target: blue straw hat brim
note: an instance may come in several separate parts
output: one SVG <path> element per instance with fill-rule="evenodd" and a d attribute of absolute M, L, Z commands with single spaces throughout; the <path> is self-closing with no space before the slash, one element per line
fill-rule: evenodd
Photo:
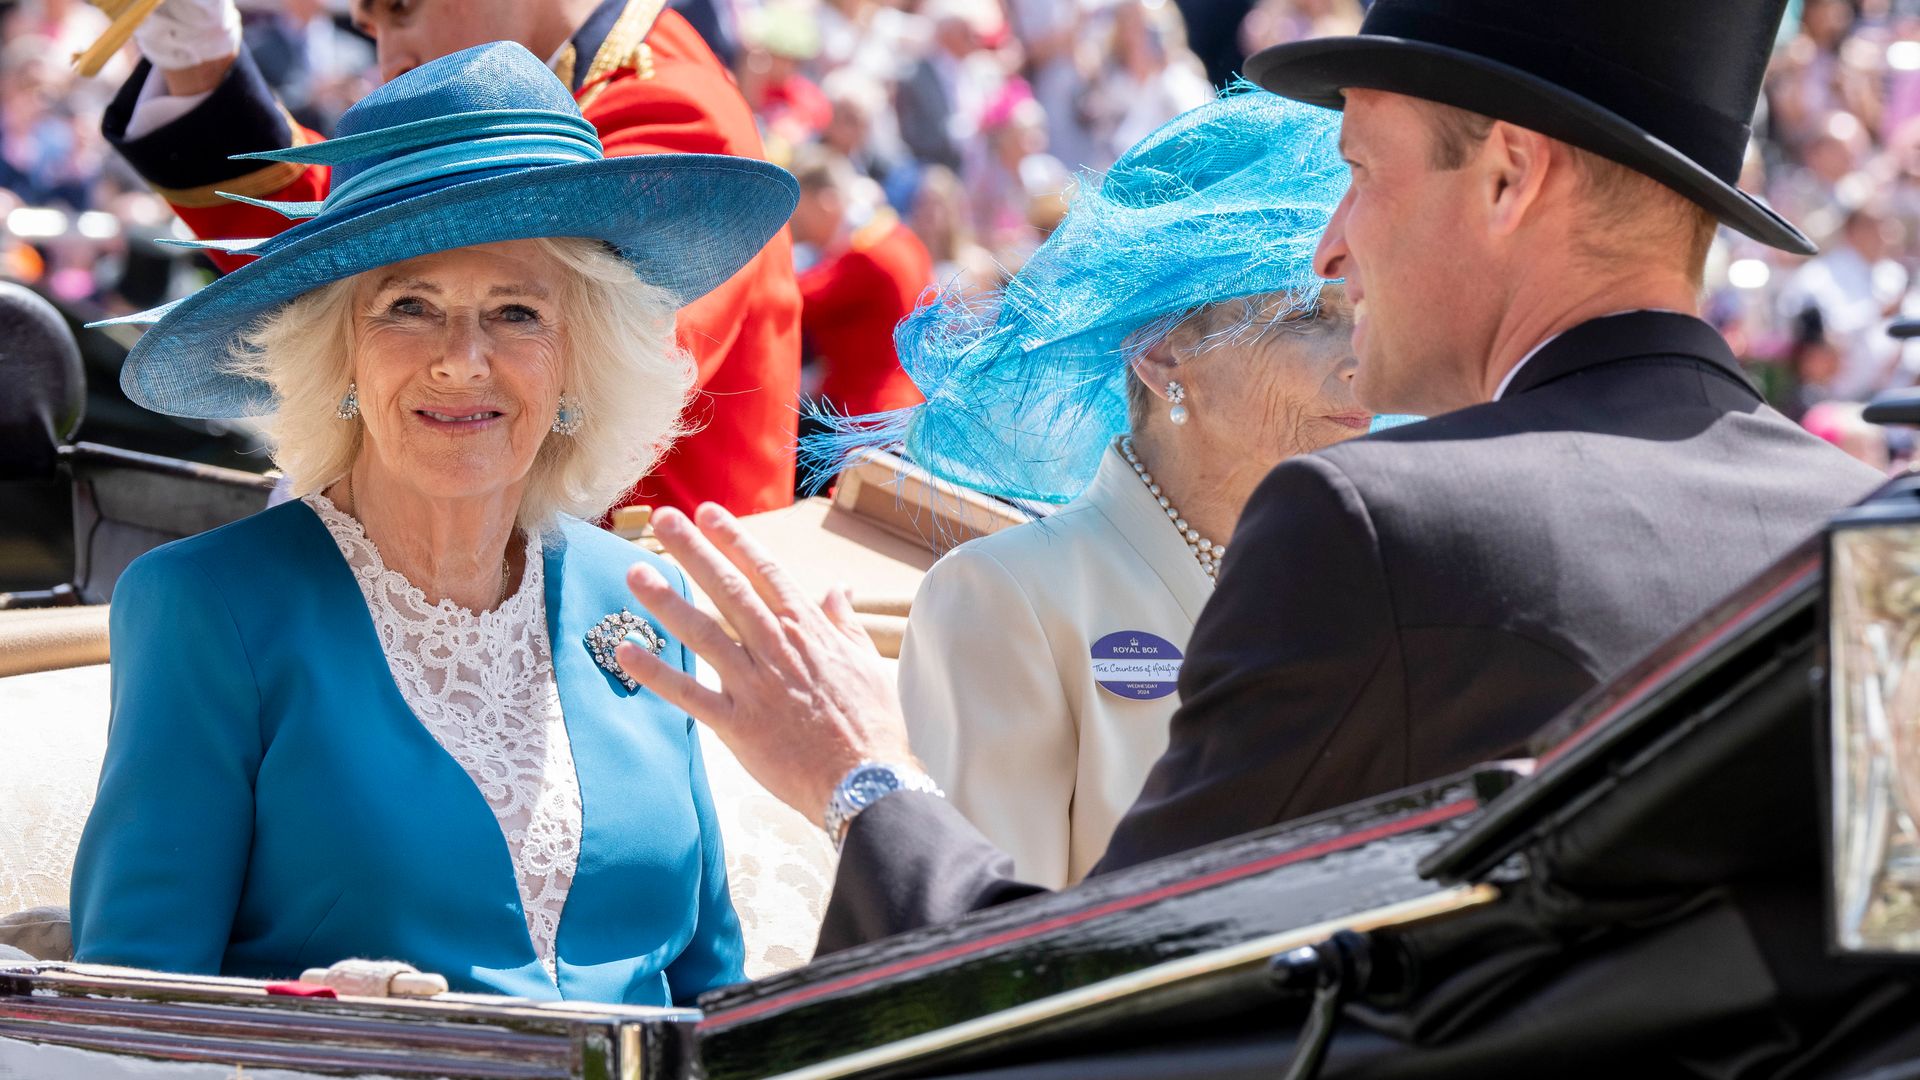
<path fill-rule="evenodd" d="M 271 388 L 227 371 L 225 361 L 236 338 L 257 320 L 306 292 L 382 266 L 431 253 L 508 240 L 575 237 L 603 241 L 619 251 L 641 280 L 689 303 L 726 281 L 758 253 L 786 221 L 797 201 L 799 187 L 787 172 L 766 162 L 715 155 L 661 154 L 620 157 L 490 176 L 397 201 L 326 225 L 319 219 L 277 236 L 256 260 L 165 308 L 114 322 L 154 322 L 129 353 L 122 371 L 122 387 L 133 401 L 149 409 L 185 417 L 221 419 L 263 415 L 276 407 Z"/>

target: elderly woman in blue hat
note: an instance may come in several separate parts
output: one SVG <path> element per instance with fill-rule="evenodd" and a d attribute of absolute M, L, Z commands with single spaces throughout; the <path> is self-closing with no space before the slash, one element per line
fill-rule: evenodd
<path fill-rule="evenodd" d="M 623 676 L 610 654 L 627 639 L 690 671 L 693 657 L 634 605 L 623 575 L 636 560 L 677 571 L 588 523 L 656 461 L 675 435 L 695 372 L 672 338 L 674 310 L 730 276 L 781 227 L 798 194 L 787 174 L 761 162 L 693 154 L 607 158 L 563 85 L 523 47 L 502 43 L 456 53 L 392 81 L 347 112 L 334 140 L 257 157 L 331 165 L 332 190 L 324 204 L 262 204 L 306 221 L 264 242 L 231 244 L 259 258 L 164 310 L 128 357 L 122 383 L 137 403 L 181 416 L 262 418 L 297 500 L 143 555 L 121 577 L 112 603 L 113 718 L 97 801 L 77 855 L 72 897 L 77 958 L 161 970 L 285 978 L 359 957 L 404 962 L 468 991 L 662 1005 L 741 978 L 742 942 L 693 721 Z M 403 965 L 347 967 L 373 993 Z"/>
<path fill-rule="evenodd" d="M 1068 504 L 1044 519 L 959 546 L 931 568 L 914 600 L 901 657 L 900 687 L 913 750 L 937 785 L 1014 861 L 1021 878 L 1058 888 L 1087 874 L 1167 742 L 1181 657 L 1242 508 L 1260 480 L 1280 461 L 1366 432 L 1373 418 L 1352 399 L 1351 313 L 1337 286 L 1324 286 L 1311 267 L 1316 243 L 1349 181 L 1337 148 L 1338 114 L 1247 89 L 1182 115 L 1133 146 L 1099 182 L 1082 185 L 1063 224 L 992 302 L 938 298 L 905 321 L 897 333 L 903 363 L 928 400 L 902 413 L 840 421 L 842 432 L 810 447 L 815 458 L 835 459 L 851 446 L 904 442 L 912 459 L 940 477 L 1002 497 Z"/>

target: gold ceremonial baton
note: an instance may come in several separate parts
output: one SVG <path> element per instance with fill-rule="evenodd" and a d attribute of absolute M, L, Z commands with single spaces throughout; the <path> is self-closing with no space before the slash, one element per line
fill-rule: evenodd
<path fill-rule="evenodd" d="M 99 38 L 88 49 L 74 55 L 73 64 L 79 74 L 86 77 L 97 76 L 108 59 L 121 49 L 131 37 L 135 30 L 164 0 L 93 0 L 94 4 L 111 16 L 112 22 Z"/>

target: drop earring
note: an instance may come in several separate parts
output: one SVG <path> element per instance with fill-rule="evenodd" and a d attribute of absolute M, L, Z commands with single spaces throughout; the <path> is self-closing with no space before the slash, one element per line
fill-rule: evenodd
<path fill-rule="evenodd" d="M 1184 404 L 1186 393 L 1181 382 L 1170 380 L 1166 386 L 1166 393 L 1170 406 L 1168 415 L 1170 422 L 1177 426 L 1186 424 L 1189 418 L 1189 411 Z"/>
<path fill-rule="evenodd" d="M 343 421 L 350 421 L 358 417 L 360 411 L 357 396 L 357 387 L 355 383 L 350 381 L 347 392 L 340 401 L 336 411 L 336 418 Z"/>
<path fill-rule="evenodd" d="M 576 398 L 563 394 L 559 400 L 555 418 L 551 427 L 551 432 L 565 436 L 574 436 L 580 429 L 583 422 L 583 411 Z"/>

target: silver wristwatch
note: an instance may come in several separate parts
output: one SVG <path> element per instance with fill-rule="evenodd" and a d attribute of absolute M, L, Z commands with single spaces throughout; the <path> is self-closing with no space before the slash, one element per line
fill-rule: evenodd
<path fill-rule="evenodd" d="M 834 790 L 828 802 L 824 818 L 824 827 L 838 850 L 854 817 L 878 800 L 897 791 L 917 791 L 944 797 L 944 793 L 927 773 L 910 766 L 863 761 L 844 776 Z"/>

